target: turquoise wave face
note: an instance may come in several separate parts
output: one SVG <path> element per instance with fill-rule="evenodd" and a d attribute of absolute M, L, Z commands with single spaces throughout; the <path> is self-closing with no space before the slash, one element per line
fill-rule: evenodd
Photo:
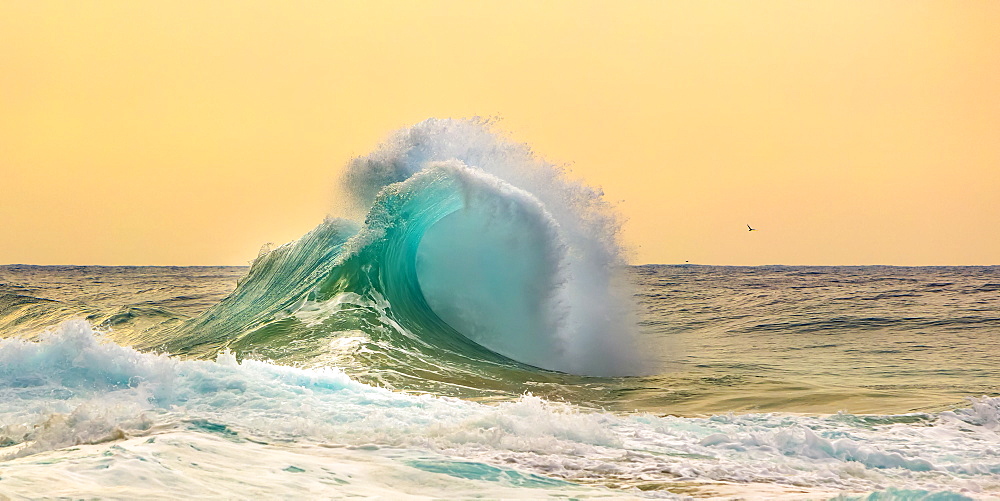
<path fill-rule="evenodd" d="M 632 328 L 625 300 L 629 291 L 611 288 L 617 257 L 608 219 L 600 217 L 599 197 L 555 176 L 523 182 L 532 192 L 449 154 L 428 150 L 427 140 L 448 146 L 472 124 L 460 122 L 459 133 L 447 127 L 436 135 L 423 133 L 415 138 L 424 150 L 416 160 L 410 147 L 394 157 L 381 150 L 365 168 L 380 174 L 387 164 L 400 171 L 391 176 L 368 175 L 369 182 L 389 182 L 380 188 L 361 224 L 339 219 L 328 220 L 297 241 L 260 256 L 232 295 L 170 334 L 159 333 L 135 345 L 208 359 L 226 347 L 239 354 L 308 366 L 336 365 L 367 382 L 427 391 L 472 388 L 479 392 L 522 393 L 527 383 L 566 382 L 576 374 L 594 376 L 619 375 L 640 369 L 630 345 Z M 527 162 L 531 154 L 513 155 L 492 145 L 473 155 L 463 155 L 491 165 L 499 162 L 489 155 L 501 155 L 507 176 L 519 181 L 509 163 Z M 442 127 L 435 122 L 415 127 Z M 365 177 L 354 171 L 354 183 Z"/>

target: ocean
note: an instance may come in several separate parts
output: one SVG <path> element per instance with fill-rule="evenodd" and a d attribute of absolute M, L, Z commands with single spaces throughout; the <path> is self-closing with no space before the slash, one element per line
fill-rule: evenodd
<path fill-rule="evenodd" d="M 782 266 L 626 265 L 616 238 L 620 223 L 599 192 L 576 183 L 477 121 L 431 120 L 397 133 L 370 155 L 351 162 L 344 179 L 347 218 L 326 220 L 297 241 L 262 251 L 249 267 L 0 266 L 0 499 L 504 498 L 509 499 L 798 499 L 935 500 L 1000 498 L 1000 368 L 1000 267 Z"/>

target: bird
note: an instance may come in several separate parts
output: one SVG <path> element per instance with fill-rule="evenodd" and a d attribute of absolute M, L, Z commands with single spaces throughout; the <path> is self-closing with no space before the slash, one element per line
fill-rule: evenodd
<path fill-rule="evenodd" d="M 749 224 L 747 224 L 748 228 L 748 231 L 754 231 L 757 229 L 752 228 Z"/>

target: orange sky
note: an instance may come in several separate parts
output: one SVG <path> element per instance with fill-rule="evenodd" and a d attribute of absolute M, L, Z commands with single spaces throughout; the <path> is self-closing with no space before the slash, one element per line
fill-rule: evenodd
<path fill-rule="evenodd" d="M 0 3 L 0 263 L 69 264 L 245 264 L 265 242 L 283 243 L 303 235 L 337 205 L 337 178 L 349 158 L 366 153 L 392 130 L 432 117 L 502 116 L 499 127 L 592 185 L 601 186 L 628 220 L 624 236 L 635 263 L 774 264 L 1000 264 L 1000 1 L 682 1 L 612 2 L 562 1 L 230 2 L 129 0 L 93 2 L 32 1 Z"/>

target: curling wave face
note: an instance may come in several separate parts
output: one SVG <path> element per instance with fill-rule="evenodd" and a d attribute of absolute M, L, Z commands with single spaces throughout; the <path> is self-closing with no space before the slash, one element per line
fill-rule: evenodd
<path fill-rule="evenodd" d="M 615 238 L 619 225 L 598 192 L 563 179 L 558 168 L 535 159 L 526 147 L 505 142 L 480 121 L 429 120 L 394 135 L 371 155 L 352 161 L 343 183 L 353 208 L 365 207 L 363 223 L 331 218 L 300 239 L 261 256 L 230 296 L 169 336 L 157 335 L 134 345 L 203 357 L 213 357 L 221 348 L 314 366 L 336 364 L 367 373 L 371 382 L 436 390 L 440 384 L 523 392 L 523 382 L 564 377 L 547 371 L 594 376 L 625 375 L 647 370 L 634 349 L 634 325 L 628 305 L 630 291 L 614 281 L 623 264 Z M 496 383 L 498 370 L 511 377 Z"/>

